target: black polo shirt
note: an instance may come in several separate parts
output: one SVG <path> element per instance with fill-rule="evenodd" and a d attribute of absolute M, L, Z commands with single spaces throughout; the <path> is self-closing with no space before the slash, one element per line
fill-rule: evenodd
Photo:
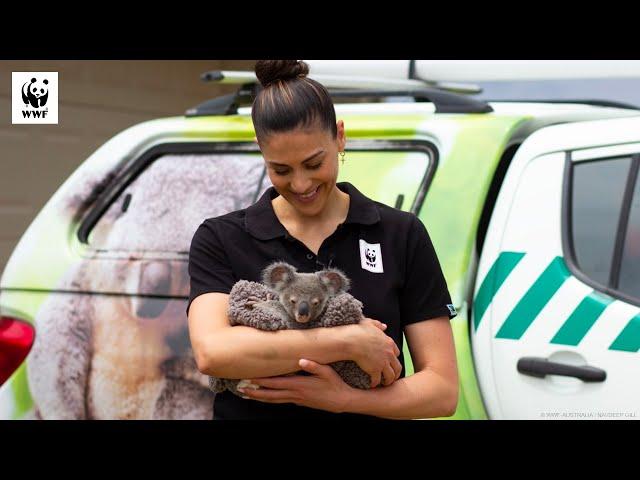
<path fill-rule="evenodd" d="M 317 256 L 302 242 L 291 236 L 275 215 L 271 201 L 280 194 L 271 186 L 254 205 L 218 217 L 206 219 L 197 229 L 191 243 L 188 268 L 191 288 L 187 312 L 193 299 L 202 294 L 212 292 L 229 293 L 233 285 L 241 279 L 260 282 L 262 269 L 276 260 L 284 261 L 296 267 L 299 272 L 310 273 L 329 267 L 340 268 L 351 280 L 350 293 L 363 303 L 363 315 L 388 324 L 386 332 L 403 352 L 403 328 L 409 324 L 443 316 L 454 317 L 455 312 L 437 256 L 425 226 L 414 214 L 402 211 L 369 199 L 348 182 L 339 182 L 336 187 L 351 196 L 347 219 L 322 243 Z M 363 415 L 337 414 L 291 404 L 275 404 L 243 399 L 227 391 L 216 395 L 214 406 L 214 418 L 263 419 L 296 418 L 374 418 Z M 399 358 L 404 378 L 404 358 L 402 353 Z"/>

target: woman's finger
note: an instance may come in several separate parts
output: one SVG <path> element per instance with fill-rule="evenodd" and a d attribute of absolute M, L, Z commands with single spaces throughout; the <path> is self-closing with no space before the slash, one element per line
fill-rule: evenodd
<path fill-rule="evenodd" d="M 381 380 L 381 375 L 382 374 L 378 373 L 372 376 L 371 377 L 371 388 L 375 388 L 376 387 L 380 384 Z"/>
<path fill-rule="evenodd" d="M 395 380 L 397 380 L 400 378 L 402 371 L 402 366 L 399 361 L 392 363 L 392 367 L 394 371 L 395 375 Z"/>
<path fill-rule="evenodd" d="M 368 317 L 364 317 L 364 321 L 368 321 L 378 328 L 384 331 L 387 327 L 387 325 L 375 319 L 370 318 Z"/>
<path fill-rule="evenodd" d="M 297 400 L 297 395 L 292 390 L 274 390 L 263 388 L 255 390 L 251 389 L 238 389 L 244 397 L 255 400 L 276 403 L 292 403 Z"/>
<path fill-rule="evenodd" d="M 298 386 L 300 381 L 299 376 L 283 376 L 269 377 L 254 379 L 250 380 L 251 383 L 260 387 L 263 387 L 271 389 L 283 389 L 289 390 L 293 389 Z"/>
<path fill-rule="evenodd" d="M 395 381 L 395 371 L 390 367 L 392 366 L 388 365 L 384 368 L 383 373 L 383 385 L 387 386 L 391 384 Z"/>
<path fill-rule="evenodd" d="M 300 367 L 307 372 L 325 379 L 330 380 L 336 375 L 337 375 L 331 366 L 318 363 L 311 360 L 301 359 L 299 362 Z"/>
<path fill-rule="evenodd" d="M 394 371 L 395 373 L 396 371 L 396 379 L 400 377 L 402 370 L 402 365 L 398 359 L 399 358 L 394 358 L 392 362 L 392 367 Z"/>

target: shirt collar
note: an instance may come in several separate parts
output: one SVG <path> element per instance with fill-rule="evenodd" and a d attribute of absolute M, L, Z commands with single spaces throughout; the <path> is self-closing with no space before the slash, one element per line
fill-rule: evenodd
<path fill-rule="evenodd" d="M 258 201 L 246 209 L 245 222 L 245 228 L 248 233 L 261 240 L 268 240 L 289 234 L 275 214 L 271 201 L 279 195 L 272 185 L 266 190 Z M 349 209 L 344 224 L 353 223 L 369 225 L 380 222 L 380 215 L 376 204 L 370 199 L 364 195 L 349 182 L 340 182 L 335 185 L 342 191 L 350 195 Z"/>

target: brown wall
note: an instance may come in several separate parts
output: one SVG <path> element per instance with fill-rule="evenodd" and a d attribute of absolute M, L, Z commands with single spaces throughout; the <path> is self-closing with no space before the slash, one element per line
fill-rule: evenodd
<path fill-rule="evenodd" d="M 199 79 L 201 73 L 210 70 L 252 70 L 254 62 L 221 60 L 196 61 L 0 61 L 0 273 L 13 249 L 31 221 L 50 197 L 79 164 L 111 137 L 130 126 L 154 118 L 184 114 L 187 109 L 216 96 L 233 92 L 237 87 L 206 84 Z M 12 71 L 57 71 L 59 87 L 59 123 L 55 125 L 11 125 L 11 75 Z"/>

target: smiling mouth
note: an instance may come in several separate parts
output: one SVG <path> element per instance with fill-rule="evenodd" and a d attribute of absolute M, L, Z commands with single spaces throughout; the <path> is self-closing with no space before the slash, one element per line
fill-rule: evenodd
<path fill-rule="evenodd" d="M 293 194 L 300 200 L 305 201 L 309 201 L 315 198 L 320 187 L 320 185 L 318 185 L 314 190 L 308 193 L 304 194 Z"/>

